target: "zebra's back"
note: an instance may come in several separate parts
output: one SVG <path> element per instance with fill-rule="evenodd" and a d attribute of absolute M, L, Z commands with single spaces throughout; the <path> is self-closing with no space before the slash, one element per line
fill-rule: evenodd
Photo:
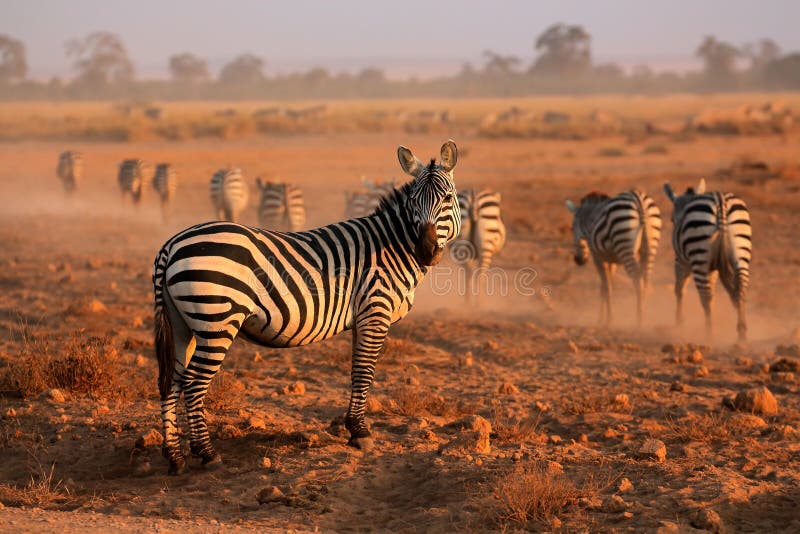
<path fill-rule="evenodd" d="M 83 159 L 81 153 L 74 151 L 65 151 L 60 154 L 56 172 L 63 185 L 66 192 L 71 193 L 76 189 L 78 182 L 82 179 L 83 169 Z"/>
<path fill-rule="evenodd" d="M 233 169 L 221 169 L 214 174 L 210 182 L 210 198 L 217 215 L 231 221 L 235 220 L 244 210 L 247 206 L 249 191 L 239 168 Z"/>
<path fill-rule="evenodd" d="M 135 204 L 138 203 L 141 198 L 144 175 L 144 162 L 139 159 L 129 159 L 124 161 L 119 165 L 118 180 L 118 184 L 123 195 L 130 194 Z"/>

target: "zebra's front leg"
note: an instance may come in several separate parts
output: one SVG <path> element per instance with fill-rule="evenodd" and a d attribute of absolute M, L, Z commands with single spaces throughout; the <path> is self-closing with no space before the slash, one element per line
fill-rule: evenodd
<path fill-rule="evenodd" d="M 676 298 L 676 325 L 681 326 L 683 322 L 682 308 L 682 304 L 685 287 L 688 280 L 689 274 L 688 270 L 685 269 L 677 260 L 674 265 L 675 273 L 675 282 L 674 291 Z"/>
<path fill-rule="evenodd" d="M 636 276 L 638 277 L 634 277 L 634 286 L 636 295 L 637 303 L 637 327 L 641 328 L 643 320 L 643 306 L 644 294 L 645 290 L 644 281 L 641 276 Z"/>
<path fill-rule="evenodd" d="M 706 338 L 709 340 L 713 338 L 713 330 L 712 315 L 714 284 L 716 283 L 718 271 L 709 271 L 705 272 L 699 271 L 693 271 L 693 275 L 696 287 L 698 291 L 702 306 L 704 311 L 705 319 Z"/>
<path fill-rule="evenodd" d="M 610 302 L 611 296 L 611 285 L 609 264 L 596 259 L 595 263 L 601 280 L 601 302 L 599 322 L 602 325 L 608 325 L 611 321 L 611 306 Z"/>
<path fill-rule="evenodd" d="M 351 392 L 348 410 L 345 420 L 345 426 L 349 431 L 351 437 L 347 444 L 367 452 L 373 448 L 374 442 L 365 420 L 366 398 L 374 378 L 374 372 L 379 353 L 382 348 L 388 332 L 389 323 L 388 319 L 371 320 L 357 325 L 353 328 L 353 339 L 351 373 Z"/>

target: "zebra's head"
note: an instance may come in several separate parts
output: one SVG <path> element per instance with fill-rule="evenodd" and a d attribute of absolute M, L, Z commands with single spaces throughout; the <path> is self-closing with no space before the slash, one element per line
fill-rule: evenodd
<path fill-rule="evenodd" d="M 453 175 L 453 170 L 457 161 L 457 147 L 453 141 L 449 140 L 441 146 L 439 164 L 433 158 L 427 166 L 416 158 L 410 150 L 402 146 L 398 147 L 398 156 L 401 166 L 406 173 L 414 178 L 408 185 L 406 201 L 406 209 L 413 228 L 412 233 L 415 237 L 415 256 L 420 265 L 431 266 L 437 264 L 441 259 L 445 246 L 460 234 L 461 217 Z"/>
<path fill-rule="evenodd" d="M 593 191 L 582 198 L 579 205 L 576 206 L 570 199 L 565 202 L 568 209 L 573 215 L 574 258 L 575 263 L 580 266 L 586 264 L 589 258 L 589 249 L 587 241 L 589 232 L 589 217 L 597 204 L 608 199 L 608 195 L 604 193 Z"/>
<path fill-rule="evenodd" d="M 703 195 L 706 191 L 706 186 L 705 179 L 700 179 L 696 188 L 688 187 L 683 195 L 676 195 L 669 182 L 664 182 L 664 191 L 666 195 L 673 204 L 674 205 L 672 219 L 674 221 L 680 217 L 685 207 L 694 195 Z"/>

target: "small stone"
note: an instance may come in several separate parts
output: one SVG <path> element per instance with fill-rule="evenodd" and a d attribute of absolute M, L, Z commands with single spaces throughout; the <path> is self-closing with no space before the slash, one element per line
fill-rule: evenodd
<path fill-rule="evenodd" d="M 366 409 L 367 413 L 379 413 L 383 412 L 383 407 L 382 403 L 378 399 L 373 396 L 369 396 L 366 400 Z"/>
<path fill-rule="evenodd" d="M 461 431 L 474 431 L 489 434 L 492 432 L 491 425 L 486 419 L 478 415 L 471 415 L 451 422 L 446 425 L 446 428 L 455 429 Z"/>
<path fill-rule="evenodd" d="M 757 387 L 739 392 L 733 400 L 733 408 L 739 411 L 769 415 L 774 415 L 778 413 L 778 402 L 767 387 Z"/>
<path fill-rule="evenodd" d="M 558 518 L 554 516 L 551 520 L 551 526 L 553 530 L 557 530 L 561 529 L 562 525 L 562 521 Z"/>
<path fill-rule="evenodd" d="M 614 399 L 614 403 L 621 406 L 626 407 L 624 406 L 629 406 L 630 402 L 629 396 L 627 394 L 621 393 L 622 394 L 617 394 Z"/>
<path fill-rule="evenodd" d="M 666 458 L 667 452 L 666 446 L 662 441 L 655 439 L 647 439 L 639 450 L 639 457 L 645 459 L 655 460 L 659 462 L 664 462 Z"/>
<path fill-rule="evenodd" d="M 687 391 L 687 386 L 683 383 L 679 381 L 674 381 L 670 386 L 670 391 L 683 392 Z"/>
<path fill-rule="evenodd" d="M 570 340 L 568 342 L 568 347 L 571 352 L 576 355 L 578 355 L 580 351 L 577 345 L 574 341 Z"/>
<path fill-rule="evenodd" d="M 286 503 L 287 499 L 284 493 L 276 486 L 264 488 L 257 493 L 257 502 L 260 504 L 274 503 L 275 502 Z"/>
<path fill-rule="evenodd" d="M 407 385 L 415 386 L 419 386 L 420 382 L 418 378 L 411 376 L 410 377 L 406 377 L 405 381 Z"/>
<path fill-rule="evenodd" d="M 485 344 L 486 348 L 490 350 L 496 350 L 500 347 L 499 346 L 495 341 L 491 340 L 487 340 Z"/>
<path fill-rule="evenodd" d="M 737 357 L 735 361 L 736 365 L 744 367 L 750 367 L 753 365 L 753 361 L 751 358 L 747 357 Z"/>
<path fill-rule="evenodd" d="M 675 353 L 679 349 L 673 344 L 669 343 L 664 345 L 663 345 L 661 349 L 662 353 L 667 353 L 671 354 Z"/>
<path fill-rule="evenodd" d="M 695 376 L 700 377 L 704 377 L 708 376 L 709 372 L 708 368 L 705 366 L 699 366 L 695 368 Z"/>
<path fill-rule="evenodd" d="M 134 328 L 139 328 L 144 326 L 144 322 L 142 318 L 137 316 L 131 320 L 131 327 Z"/>
<path fill-rule="evenodd" d="M 716 534 L 720 534 L 726 531 L 719 514 L 713 510 L 706 508 L 700 508 L 693 513 L 690 520 L 690 523 L 693 527 L 706 530 Z"/>
<path fill-rule="evenodd" d="M 453 456 L 460 456 L 469 459 L 470 453 L 487 454 L 491 453 L 490 438 L 488 433 L 475 431 L 462 432 L 450 441 L 439 448 L 438 453 Z"/>
<path fill-rule="evenodd" d="M 769 372 L 800 372 L 800 360 L 789 358 L 783 357 L 769 365 Z"/>
<path fill-rule="evenodd" d="M 41 396 L 45 399 L 55 403 L 64 403 L 66 399 L 63 393 L 60 389 L 53 388 L 43 392 Z"/>
<path fill-rule="evenodd" d="M 794 372 L 774 372 L 771 376 L 771 381 L 779 383 L 794 383 L 796 378 Z"/>
<path fill-rule="evenodd" d="M 13 408 L 8 408 L 5 413 L 5 417 L 10 418 L 16 417 L 17 415 L 17 413 L 15 409 Z"/>
<path fill-rule="evenodd" d="M 230 424 L 222 425 L 222 428 L 217 431 L 217 437 L 222 440 L 232 439 L 240 437 L 243 435 L 241 430 L 235 426 Z"/>
<path fill-rule="evenodd" d="M 265 430 L 267 426 L 264 418 L 260 416 L 256 415 L 250 415 L 248 418 L 247 423 L 249 427 L 254 429 L 261 430 Z"/>
<path fill-rule="evenodd" d="M 461 366 L 465 367 L 469 367 L 473 366 L 474 362 L 474 358 L 473 357 L 472 352 L 467 352 L 460 361 Z"/>
<path fill-rule="evenodd" d="M 619 483 L 617 487 L 617 491 L 621 493 L 632 491 L 634 487 L 630 480 L 627 478 L 622 478 Z"/>
<path fill-rule="evenodd" d="M 135 362 L 134 362 L 137 367 L 145 367 L 149 364 L 148 360 L 145 356 L 141 354 L 137 354 L 135 358 Z"/>
<path fill-rule="evenodd" d="M 699 363 L 703 361 L 703 356 L 702 352 L 698 349 L 694 349 L 687 357 L 687 361 L 690 363 Z"/>
<path fill-rule="evenodd" d="M 107 308 L 102 302 L 97 299 L 92 299 L 87 306 L 87 310 L 92 313 L 97 313 L 106 312 Z"/>
<path fill-rule="evenodd" d="M 616 430 L 610 427 L 604 431 L 603 436 L 604 438 L 611 439 L 618 438 L 619 434 Z"/>
<path fill-rule="evenodd" d="M 436 441 L 436 434 L 429 429 L 425 428 L 424 428 L 419 431 L 419 437 L 424 440 L 429 441 Z"/>
<path fill-rule="evenodd" d="M 253 361 L 256 362 L 260 362 L 263 360 L 263 356 L 258 352 L 255 352 L 253 356 Z"/>
<path fill-rule="evenodd" d="M 511 395 L 519 393 L 519 389 L 512 383 L 508 382 L 505 382 L 499 386 L 498 390 L 498 394 Z"/>
<path fill-rule="evenodd" d="M 305 386 L 303 382 L 297 381 L 283 388 L 282 392 L 287 395 L 304 395 L 306 391 Z"/>
<path fill-rule="evenodd" d="M 562 438 L 560 436 L 553 434 L 555 435 L 550 435 L 548 439 L 549 439 L 550 443 L 554 444 L 558 444 L 562 442 Z"/>
<path fill-rule="evenodd" d="M 272 462 L 270 458 L 265 456 L 261 460 L 261 467 L 265 469 L 268 469 L 272 467 Z"/>
<path fill-rule="evenodd" d="M 162 445 L 164 440 L 162 435 L 159 431 L 154 429 L 150 429 L 149 431 L 141 435 L 136 439 L 135 443 L 135 447 L 139 449 L 145 449 L 151 447 L 157 447 Z"/>
<path fill-rule="evenodd" d="M 583 433 L 579 435 L 577 441 L 580 443 L 585 444 L 589 442 L 587 434 Z"/>
<path fill-rule="evenodd" d="M 626 503 L 622 497 L 618 495 L 613 495 L 606 497 L 603 501 L 601 510 L 606 513 L 618 513 L 624 511 L 627 507 Z"/>

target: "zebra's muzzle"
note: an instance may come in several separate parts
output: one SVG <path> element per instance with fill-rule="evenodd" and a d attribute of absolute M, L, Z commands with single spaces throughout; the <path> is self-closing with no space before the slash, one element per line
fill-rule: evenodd
<path fill-rule="evenodd" d="M 436 229 L 435 225 L 431 223 L 424 223 L 420 229 L 419 236 L 415 249 L 415 254 L 416 258 L 421 265 L 427 266 L 431 266 L 436 264 L 440 261 L 444 251 L 444 246 L 438 244 Z"/>

